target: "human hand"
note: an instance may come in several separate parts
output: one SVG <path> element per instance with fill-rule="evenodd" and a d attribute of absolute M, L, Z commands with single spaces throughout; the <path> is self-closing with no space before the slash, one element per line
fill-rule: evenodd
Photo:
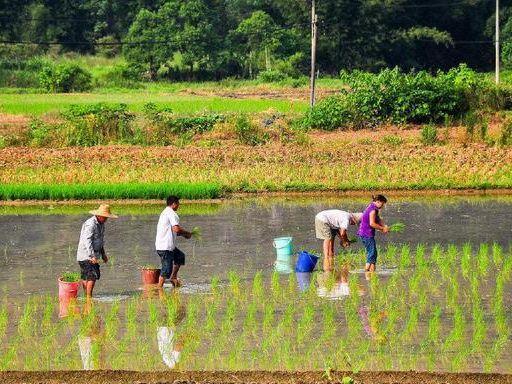
<path fill-rule="evenodd" d="M 192 233 L 190 232 L 186 232 L 184 235 L 184 236 L 186 239 L 190 239 L 192 237 Z"/>
<path fill-rule="evenodd" d="M 98 264 L 98 259 L 94 257 L 89 259 L 90 263 L 94 264 Z"/>
<path fill-rule="evenodd" d="M 102 258 L 105 264 L 106 263 L 108 262 L 108 258 L 105 254 Z"/>
<path fill-rule="evenodd" d="M 382 232 L 386 234 L 387 233 L 389 233 L 389 226 L 385 225 L 383 228 Z"/>
<path fill-rule="evenodd" d="M 346 241 L 342 241 L 341 244 L 342 247 L 344 248 L 348 248 L 350 246 L 350 242 Z"/>

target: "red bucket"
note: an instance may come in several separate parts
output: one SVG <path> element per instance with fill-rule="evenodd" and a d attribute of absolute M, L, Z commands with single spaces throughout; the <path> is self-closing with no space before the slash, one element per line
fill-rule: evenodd
<path fill-rule="evenodd" d="M 160 269 L 142 269 L 141 272 L 142 283 L 145 285 L 152 284 L 158 284 L 159 279 L 160 275 Z"/>
<path fill-rule="evenodd" d="M 62 281 L 59 277 L 58 281 L 59 289 L 59 298 L 66 299 L 77 298 L 78 294 L 78 290 L 80 285 L 80 282 L 66 282 Z"/>

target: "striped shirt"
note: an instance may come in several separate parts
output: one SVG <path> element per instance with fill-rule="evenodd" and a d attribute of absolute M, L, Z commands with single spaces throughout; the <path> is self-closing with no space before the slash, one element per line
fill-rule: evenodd
<path fill-rule="evenodd" d="M 99 222 L 95 216 L 93 216 L 85 221 L 82 226 L 77 252 L 77 261 L 84 261 L 93 258 L 98 259 L 102 257 L 101 251 L 104 244 L 104 224 Z"/>

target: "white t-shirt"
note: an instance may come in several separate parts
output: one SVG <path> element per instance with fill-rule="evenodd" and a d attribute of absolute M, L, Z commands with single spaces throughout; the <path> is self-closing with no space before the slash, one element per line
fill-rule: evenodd
<path fill-rule="evenodd" d="M 316 216 L 317 219 L 329 225 L 330 228 L 335 229 L 347 229 L 350 223 L 350 213 L 345 211 L 333 209 L 331 210 L 326 210 L 319 213 Z"/>
<path fill-rule="evenodd" d="M 157 233 L 156 237 L 155 246 L 156 250 L 161 251 L 169 250 L 170 252 L 176 248 L 176 233 L 172 231 L 172 227 L 179 224 L 179 218 L 175 211 L 170 208 L 171 207 L 166 207 L 160 215 L 157 227 Z"/>

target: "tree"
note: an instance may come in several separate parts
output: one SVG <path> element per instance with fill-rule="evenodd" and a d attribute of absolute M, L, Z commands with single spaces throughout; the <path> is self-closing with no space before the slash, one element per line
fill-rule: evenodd
<path fill-rule="evenodd" d="M 265 69 L 270 71 L 271 67 L 270 55 L 280 46 L 280 37 L 283 35 L 281 29 L 276 25 L 274 21 L 269 15 L 262 11 L 254 11 L 250 17 L 242 21 L 236 30 L 236 32 L 244 41 L 247 51 L 248 57 L 249 73 L 252 78 L 252 67 L 257 56 L 257 54 L 263 52 L 265 60 Z"/>

